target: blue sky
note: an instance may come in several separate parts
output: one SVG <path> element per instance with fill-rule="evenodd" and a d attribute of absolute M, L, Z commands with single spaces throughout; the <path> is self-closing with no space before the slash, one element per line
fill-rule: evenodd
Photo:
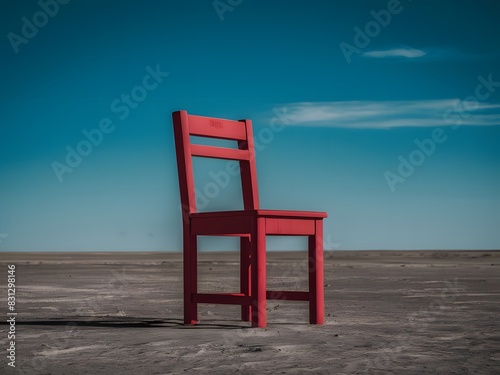
<path fill-rule="evenodd" d="M 325 222 L 325 249 L 500 249 L 500 54 L 498 49 L 500 5 L 492 1 L 265 1 L 261 0 L 115 1 L 48 0 L 7 2 L 0 15 L 1 90 L 0 143 L 0 251 L 113 251 L 117 250 L 178 251 L 181 247 L 181 223 L 171 113 L 182 108 L 194 114 L 234 119 L 251 118 L 258 143 L 257 160 L 261 207 L 328 211 L 329 217 Z M 241 207 L 237 177 L 214 198 L 207 199 L 204 210 L 235 209 Z M 228 162 L 200 160 L 195 163 L 196 185 L 201 194 Z M 201 239 L 201 250 L 236 248 L 234 239 Z M 304 249 L 304 239 L 270 239 L 270 249 Z"/>

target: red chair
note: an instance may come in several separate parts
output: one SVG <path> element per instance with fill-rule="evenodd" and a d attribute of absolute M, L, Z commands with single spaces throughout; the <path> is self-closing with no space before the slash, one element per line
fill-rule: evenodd
<path fill-rule="evenodd" d="M 241 305 L 242 320 L 251 322 L 253 327 L 266 327 L 266 299 L 309 301 L 309 319 L 311 324 L 324 324 L 323 245 L 323 220 L 328 215 L 323 212 L 262 210 L 259 205 L 254 143 L 251 120 L 236 121 L 190 115 L 185 111 L 173 112 L 173 120 L 183 221 L 184 304 L 184 324 L 197 324 L 197 305 L 201 303 Z M 244 210 L 213 212 L 197 212 L 196 207 L 192 160 L 192 156 L 235 160 L 239 161 Z M 197 236 L 228 236 L 240 236 L 240 293 L 210 294 L 197 292 Z M 308 236 L 308 253 L 309 291 L 270 291 L 266 289 L 266 235 L 285 235 Z M 191 144 L 190 135 L 237 141 L 238 149 Z"/>

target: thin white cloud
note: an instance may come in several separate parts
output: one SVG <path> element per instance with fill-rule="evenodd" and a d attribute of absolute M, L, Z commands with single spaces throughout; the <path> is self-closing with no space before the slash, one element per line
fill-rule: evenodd
<path fill-rule="evenodd" d="M 487 126 L 500 125 L 500 104 L 467 101 L 456 99 L 443 99 L 441 100 L 388 101 L 349 101 L 327 102 L 313 102 L 291 103 L 284 106 L 282 119 L 289 125 L 352 128 L 361 128 L 384 129 L 400 127 L 429 127 L 458 125 L 477 126 Z"/>
<path fill-rule="evenodd" d="M 426 55 L 426 52 L 418 49 L 408 48 L 399 48 L 395 49 L 384 50 L 370 51 L 363 52 L 363 56 L 371 57 L 376 58 L 392 58 L 396 57 L 413 58 L 418 58 Z"/>

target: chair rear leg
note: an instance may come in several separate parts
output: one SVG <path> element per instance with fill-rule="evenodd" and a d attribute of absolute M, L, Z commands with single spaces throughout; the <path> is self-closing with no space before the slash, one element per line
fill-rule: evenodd
<path fill-rule="evenodd" d="M 197 293 L 197 236 L 190 235 L 189 232 L 184 234 L 183 252 L 184 280 L 184 324 L 198 324 L 197 313 L 197 304 L 193 300 L 193 295 Z"/>
<path fill-rule="evenodd" d="M 309 236 L 308 243 L 308 248 L 309 288 L 309 316 L 310 324 L 324 324 L 324 273 L 323 250 L 323 220 L 315 220 L 315 235 Z"/>
<path fill-rule="evenodd" d="M 240 237 L 240 292 L 247 296 L 251 296 L 251 260 L 250 237 Z M 251 313 L 252 309 L 250 305 L 241 305 L 241 319 L 244 321 L 251 321 Z"/>

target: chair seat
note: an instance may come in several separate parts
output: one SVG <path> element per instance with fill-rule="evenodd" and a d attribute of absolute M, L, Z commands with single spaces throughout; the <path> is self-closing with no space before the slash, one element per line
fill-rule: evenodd
<path fill-rule="evenodd" d="M 277 210 L 270 210 L 258 209 L 256 210 L 244 210 L 226 211 L 204 212 L 191 213 L 189 217 L 196 218 L 223 217 L 246 216 L 254 216 L 270 218 L 291 218 L 318 219 L 327 218 L 327 212 L 303 211 Z"/>
<path fill-rule="evenodd" d="M 250 234 L 256 219 L 262 218 L 265 224 L 263 229 L 267 235 L 315 235 L 315 222 L 323 220 L 327 216 L 327 212 L 297 211 L 275 210 L 266 210 L 256 209 L 254 210 L 245 210 L 191 213 L 190 216 L 191 223 L 190 230 L 192 235 L 228 235 L 247 236 Z"/>

